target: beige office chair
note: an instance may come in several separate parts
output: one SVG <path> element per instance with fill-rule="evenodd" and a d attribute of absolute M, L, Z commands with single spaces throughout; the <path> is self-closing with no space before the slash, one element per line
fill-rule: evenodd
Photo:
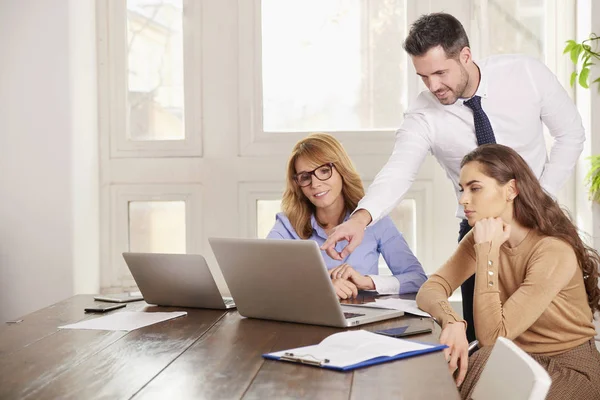
<path fill-rule="evenodd" d="M 472 395 L 472 400 L 504 400 L 508 399 L 515 400 L 544 400 L 551 384 L 551 379 L 546 370 L 530 356 L 511 341 L 503 337 L 499 337 L 496 342 Z"/>

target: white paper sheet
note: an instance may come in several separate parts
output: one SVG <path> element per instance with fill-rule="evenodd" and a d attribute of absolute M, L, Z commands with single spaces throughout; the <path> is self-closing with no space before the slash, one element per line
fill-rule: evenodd
<path fill-rule="evenodd" d="M 83 321 L 73 324 L 63 326 L 59 326 L 59 329 L 83 329 L 98 330 L 121 331 L 130 331 L 157 323 L 183 316 L 188 314 L 184 311 L 178 312 L 124 312 L 126 311 Z"/>
<path fill-rule="evenodd" d="M 377 308 L 384 308 L 389 309 L 400 310 L 414 315 L 426 317 L 431 317 L 431 315 L 424 311 L 420 310 L 414 300 L 396 299 L 375 299 L 375 302 L 360 304 L 352 304 L 352 306 L 357 306 Z"/>

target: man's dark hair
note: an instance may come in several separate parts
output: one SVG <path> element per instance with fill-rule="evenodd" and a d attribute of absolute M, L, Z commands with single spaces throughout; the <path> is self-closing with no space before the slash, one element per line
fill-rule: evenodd
<path fill-rule="evenodd" d="M 460 21 L 450 14 L 444 13 L 432 13 L 422 16 L 413 23 L 403 46 L 406 52 L 412 56 L 421 56 L 434 47 L 440 45 L 444 50 L 448 58 L 457 58 L 461 50 L 465 47 L 469 47 L 469 41 L 466 33 Z"/>

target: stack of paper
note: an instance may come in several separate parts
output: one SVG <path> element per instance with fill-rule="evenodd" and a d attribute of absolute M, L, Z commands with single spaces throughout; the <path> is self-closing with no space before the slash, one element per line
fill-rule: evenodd
<path fill-rule="evenodd" d="M 352 304 L 353 307 L 356 306 L 378 308 L 382 308 L 400 310 L 414 315 L 426 317 L 431 317 L 431 315 L 424 311 L 418 308 L 416 301 L 412 300 L 397 299 L 391 298 L 393 299 L 375 299 L 375 302 L 366 303 L 360 304 Z"/>
<path fill-rule="evenodd" d="M 297 362 L 343 371 L 426 353 L 442 350 L 445 346 L 419 343 L 385 336 L 362 330 L 343 332 L 331 335 L 317 345 L 301 347 L 262 355 L 266 358 L 278 360 Z"/>

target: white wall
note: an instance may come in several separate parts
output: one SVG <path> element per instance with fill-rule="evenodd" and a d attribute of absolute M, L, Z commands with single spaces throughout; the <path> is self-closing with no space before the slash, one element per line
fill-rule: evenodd
<path fill-rule="evenodd" d="M 2 57 L 0 64 L 0 321 L 12 319 L 71 296 L 76 291 L 97 292 L 98 278 L 97 136 L 95 114 L 96 93 L 93 0 L 52 1 L 40 0 L 0 0 L 0 46 Z"/>

